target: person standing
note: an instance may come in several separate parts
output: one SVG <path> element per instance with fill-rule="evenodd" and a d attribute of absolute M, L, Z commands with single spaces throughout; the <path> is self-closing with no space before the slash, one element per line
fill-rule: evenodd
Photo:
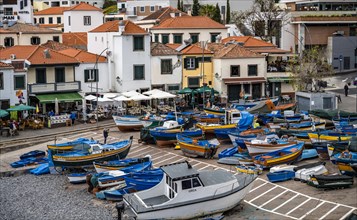
<path fill-rule="evenodd" d="M 105 129 L 103 130 L 104 144 L 106 144 L 107 138 L 109 133 L 109 129 Z"/>
<path fill-rule="evenodd" d="M 345 93 L 346 98 L 348 96 L 348 92 L 349 88 L 347 84 L 346 83 L 344 87 Z"/>
<path fill-rule="evenodd" d="M 72 127 L 74 125 L 76 117 L 76 113 L 74 112 L 72 112 L 70 116 L 70 118 L 72 121 Z"/>

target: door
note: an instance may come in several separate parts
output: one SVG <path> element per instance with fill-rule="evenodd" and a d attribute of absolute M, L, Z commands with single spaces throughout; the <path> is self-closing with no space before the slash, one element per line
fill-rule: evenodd
<path fill-rule="evenodd" d="M 262 98 L 261 97 L 261 84 L 252 84 L 252 99 Z"/>
<path fill-rule="evenodd" d="M 241 89 L 241 85 L 228 85 L 228 102 L 238 102 L 239 100 L 239 96 Z"/>
<path fill-rule="evenodd" d="M 275 82 L 274 85 L 274 95 L 272 96 L 280 96 L 281 94 L 281 82 Z"/>

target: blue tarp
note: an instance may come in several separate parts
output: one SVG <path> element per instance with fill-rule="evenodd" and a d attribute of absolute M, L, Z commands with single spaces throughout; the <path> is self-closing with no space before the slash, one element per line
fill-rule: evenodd
<path fill-rule="evenodd" d="M 50 172 L 49 168 L 49 164 L 47 163 L 45 163 L 38 166 L 38 167 L 30 171 L 30 173 L 36 175 L 49 174 Z"/>
<path fill-rule="evenodd" d="M 241 111 L 241 119 L 239 121 L 238 125 L 239 129 L 245 130 L 248 129 L 248 128 L 253 126 L 254 116 L 255 115 L 249 114 L 251 113 L 245 111 Z"/>

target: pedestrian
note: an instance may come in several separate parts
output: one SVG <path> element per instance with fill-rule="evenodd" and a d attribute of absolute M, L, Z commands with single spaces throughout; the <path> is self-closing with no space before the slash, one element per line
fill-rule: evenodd
<path fill-rule="evenodd" d="M 104 144 L 106 144 L 107 138 L 109 133 L 109 129 L 104 129 L 103 132 L 104 140 Z"/>
<path fill-rule="evenodd" d="M 70 118 L 72 121 L 72 127 L 74 125 L 76 117 L 76 113 L 74 112 L 72 112 L 70 116 Z"/>
<path fill-rule="evenodd" d="M 348 96 L 348 92 L 349 88 L 347 84 L 346 83 L 344 87 L 345 93 L 346 98 Z"/>

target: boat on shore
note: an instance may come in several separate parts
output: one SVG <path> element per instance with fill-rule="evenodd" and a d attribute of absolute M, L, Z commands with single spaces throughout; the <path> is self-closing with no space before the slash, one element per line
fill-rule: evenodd
<path fill-rule="evenodd" d="M 315 186 L 313 187 L 320 188 L 330 188 L 328 189 L 343 188 L 350 187 L 352 186 L 354 182 L 353 177 L 345 175 L 313 175 L 310 181 L 308 181 L 308 185 Z"/>
<path fill-rule="evenodd" d="M 97 173 L 99 173 L 114 170 L 122 170 L 126 168 L 131 168 L 136 165 L 139 166 L 151 166 L 151 157 L 152 156 L 148 155 L 142 158 L 131 158 L 119 160 L 106 161 L 100 162 L 93 162 L 93 165 Z"/>
<path fill-rule="evenodd" d="M 159 167 L 164 171 L 164 176 L 161 182 L 157 185 L 147 190 L 130 194 L 123 195 L 124 206 L 125 206 L 123 215 L 137 219 L 156 219 L 159 217 L 163 219 L 189 219 L 218 213 L 222 213 L 235 207 L 246 195 L 250 191 L 253 182 L 257 176 L 242 173 L 235 175 L 229 172 L 221 170 L 205 170 L 199 171 L 195 169 L 187 162 L 182 162 L 166 165 Z"/>
<path fill-rule="evenodd" d="M 67 151 L 71 150 L 78 145 L 85 144 L 95 144 L 100 142 L 93 140 L 92 140 L 85 138 L 78 138 L 77 140 L 61 143 L 48 144 L 47 147 L 50 150 L 54 150 Z"/>
<path fill-rule="evenodd" d="M 280 182 L 290 180 L 294 178 L 295 176 L 295 172 L 290 170 L 280 170 L 282 171 L 271 172 L 267 173 L 267 177 L 270 182 Z"/>
<path fill-rule="evenodd" d="M 113 116 L 114 121 L 119 130 L 122 131 L 140 130 L 143 126 L 143 124 L 140 119 L 140 117 L 128 115 L 124 115 L 126 116 Z"/>
<path fill-rule="evenodd" d="M 279 139 L 271 138 L 266 138 L 262 140 L 257 139 L 249 141 L 244 141 L 245 144 L 247 149 L 248 149 L 249 155 L 254 156 L 262 154 L 271 152 L 285 148 L 296 145 L 298 143 L 295 141 L 287 141 Z"/>
<path fill-rule="evenodd" d="M 177 134 L 177 141 L 180 148 L 184 155 L 192 157 L 203 157 L 208 159 L 209 158 L 213 158 L 216 153 L 218 148 L 220 144 L 217 139 L 209 140 L 199 140 L 188 137 L 181 134 Z"/>

